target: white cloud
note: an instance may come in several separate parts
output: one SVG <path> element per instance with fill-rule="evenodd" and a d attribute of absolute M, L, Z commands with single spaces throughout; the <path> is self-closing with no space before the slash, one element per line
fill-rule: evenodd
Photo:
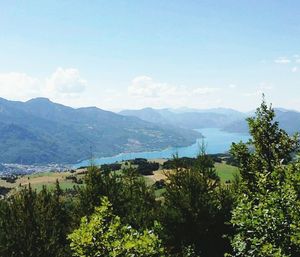
<path fill-rule="evenodd" d="M 24 73 L 12 72 L 8 73 L 4 73 L 0 74 L 0 96 L 6 98 L 20 100 L 27 100 L 28 98 L 37 96 L 40 92 L 41 88 L 40 85 L 41 85 L 39 80 L 28 75 Z"/>
<path fill-rule="evenodd" d="M 166 84 L 154 82 L 152 78 L 147 76 L 140 76 L 133 79 L 131 84 L 128 88 L 128 91 L 130 95 L 144 97 L 157 97 L 161 94 L 165 94 L 167 90 L 168 91 L 173 89 L 169 87 Z"/>
<path fill-rule="evenodd" d="M 32 98 L 42 96 L 57 100 L 61 98 L 68 97 L 76 97 L 86 89 L 87 83 L 80 75 L 78 70 L 73 68 L 69 68 L 65 69 L 61 68 L 57 68 L 55 72 L 47 78 L 40 79 L 29 75 L 25 73 L 14 72 L 6 73 L 0 73 L 0 97 L 16 100 L 20 100 L 24 101 Z"/>
<path fill-rule="evenodd" d="M 238 86 L 234 84 L 229 84 L 228 87 L 232 89 L 236 88 Z"/>
<path fill-rule="evenodd" d="M 77 69 L 71 68 L 64 69 L 60 67 L 50 76 L 50 77 L 46 79 L 46 90 L 53 93 L 57 94 L 70 95 L 78 94 L 82 92 L 86 89 L 87 83 L 87 81 L 81 77 L 79 72 Z"/>
<path fill-rule="evenodd" d="M 294 67 L 290 70 L 295 73 L 296 72 L 298 71 L 298 67 L 294 66 L 296 67 Z"/>
<path fill-rule="evenodd" d="M 208 87 L 204 87 L 188 88 L 184 86 L 177 86 L 155 81 L 150 77 L 146 76 L 138 76 L 132 80 L 132 84 L 128 87 L 128 91 L 130 95 L 148 98 L 152 98 L 175 97 L 187 97 L 197 95 L 203 95 L 215 92 L 220 88 Z"/>
<path fill-rule="evenodd" d="M 202 107 L 209 106 L 214 102 L 216 98 L 216 94 L 221 90 L 216 87 L 209 87 L 205 86 L 201 87 L 191 86 L 189 87 L 181 85 L 175 85 L 163 82 L 156 81 L 151 77 L 142 75 L 134 78 L 128 88 L 127 93 L 128 91 L 127 100 L 127 105 L 133 108 L 139 108 L 147 106 L 158 108 L 172 107 L 185 106 L 204 106 Z"/>
<path fill-rule="evenodd" d="M 285 57 L 280 57 L 275 60 L 274 61 L 275 63 L 282 64 L 287 64 L 291 62 L 291 60 Z"/>

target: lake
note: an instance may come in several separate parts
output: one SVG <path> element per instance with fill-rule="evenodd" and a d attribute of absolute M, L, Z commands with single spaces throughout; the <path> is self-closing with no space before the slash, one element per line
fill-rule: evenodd
<path fill-rule="evenodd" d="M 195 157 L 199 152 L 199 148 L 203 139 L 206 146 L 206 152 L 209 154 L 223 153 L 227 152 L 230 148 L 232 142 L 247 141 L 250 135 L 238 133 L 229 133 L 216 128 L 206 128 L 204 129 L 197 129 L 204 137 L 204 139 L 200 138 L 193 144 L 189 146 L 183 147 L 171 147 L 164 150 L 158 151 L 146 152 L 126 153 L 122 153 L 118 155 L 111 157 L 107 157 L 95 158 L 92 162 L 96 165 L 107 164 L 117 162 L 117 161 L 128 160 L 136 158 L 156 159 L 159 158 L 171 158 L 174 154 L 178 153 L 179 157 Z M 77 168 L 81 166 L 86 166 L 90 165 L 91 161 L 90 160 L 86 160 L 74 165 L 74 168 Z"/>

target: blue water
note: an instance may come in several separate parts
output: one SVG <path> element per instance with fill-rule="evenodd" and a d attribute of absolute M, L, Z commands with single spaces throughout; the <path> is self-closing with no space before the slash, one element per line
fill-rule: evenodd
<path fill-rule="evenodd" d="M 137 158 L 155 159 L 158 158 L 171 158 L 174 154 L 178 153 L 179 157 L 195 157 L 199 152 L 199 148 L 203 140 L 206 147 L 206 151 L 208 154 L 223 153 L 227 152 L 230 148 L 232 142 L 246 141 L 249 139 L 249 135 L 245 134 L 235 133 L 229 133 L 216 128 L 207 128 L 203 129 L 197 129 L 204 137 L 204 139 L 200 138 L 192 145 L 184 147 L 171 147 L 161 151 L 146 152 L 128 153 L 124 153 L 111 157 L 107 157 L 97 158 L 92 161 L 96 165 L 106 164 L 113 163 L 119 161 L 132 159 Z M 74 165 L 74 168 L 77 168 L 81 166 L 86 166 L 90 165 L 91 161 L 90 160 L 86 160 Z"/>

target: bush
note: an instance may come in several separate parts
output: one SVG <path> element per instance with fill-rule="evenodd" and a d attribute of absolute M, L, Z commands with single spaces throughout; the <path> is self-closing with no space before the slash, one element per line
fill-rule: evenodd
<path fill-rule="evenodd" d="M 196 158 L 184 157 L 178 158 L 180 157 L 177 157 L 175 158 L 167 161 L 163 164 L 163 168 L 166 169 L 183 168 L 190 168 L 195 165 L 196 161 Z"/>
<path fill-rule="evenodd" d="M 159 169 L 159 164 L 154 162 L 141 162 L 138 167 L 137 170 L 138 173 L 142 175 L 153 175 L 153 171 L 155 171 Z"/>
<path fill-rule="evenodd" d="M 111 171 L 115 171 L 120 170 L 122 165 L 118 163 L 114 163 L 110 164 L 105 164 L 101 165 L 101 170 L 107 172 Z"/>
<path fill-rule="evenodd" d="M 95 212 L 89 217 L 83 217 L 81 221 L 80 227 L 71 233 L 68 238 L 71 240 L 70 246 L 73 252 L 73 256 L 83 257 L 109 257 L 109 256 L 113 257 L 124 256 L 157 257 L 164 256 L 164 250 L 161 245 L 161 242 L 157 235 L 151 230 L 143 230 L 141 233 L 130 226 L 121 224 L 121 218 L 113 214 L 111 205 L 105 196 L 101 201 L 101 206 L 95 208 Z"/>

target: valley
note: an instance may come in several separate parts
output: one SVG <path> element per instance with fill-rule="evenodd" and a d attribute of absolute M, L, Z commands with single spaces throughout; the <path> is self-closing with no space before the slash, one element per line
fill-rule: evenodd
<path fill-rule="evenodd" d="M 0 196 L 2 191 L 9 195 L 13 194 L 30 185 L 32 189 L 39 191 L 44 187 L 50 190 L 53 190 L 58 182 L 62 190 L 73 190 L 77 187 L 85 186 L 85 176 L 89 168 L 88 166 L 75 169 L 69 170 L 63 170 L 59 172 L 55 171 L 41 172 L 35 172 L 31 174 L 21 174 L 12 176 L 9 174 L 0 176 Z M 150 171 L 149 174 L 143 176 L 148 186 L 153 186 L 158 196 L 162 193 L 164 186 L 155 187 L 156 183 L 166 183 L 168 174 L 173 171 L 168 167 L 164 167 L 164 165 L 169 159 L 135 159 L 138 160 L 144 160 L 150 163 L 156 163 L 158 166 L 157 170 Z M 229 183 L 234 180 L 234 176 L 239 174 L 238 168 L 226 162 L 226 156 L 220 155 L 213 155 L 217 158 L 221 158 L 214 165 L 216 172 L 220 178 L 222 183 Z M 119 162 L 121 168 L 113 171 L 114 173 L 122 174 L 123 169 L 130 166 L 138 169 L 139 165 L 133 164 L 136 160 L 127 160 L 129 161 Z"/>

